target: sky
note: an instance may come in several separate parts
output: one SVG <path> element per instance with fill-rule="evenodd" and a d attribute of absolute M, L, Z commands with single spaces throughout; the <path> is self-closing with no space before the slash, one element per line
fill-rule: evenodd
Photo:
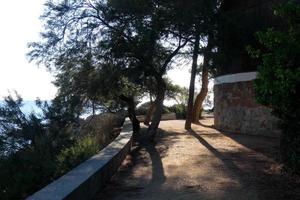
<path fill-rule="evenodd" d="M 33 63 L 29 63 L 26 54 L 28 51 L 27 46 L 28 42 L 38 41 L 39 33 L 42 27 L 39 18 L 42 13 L 42 11 L 44 0 L 21 0 L 17 1 L 11 0 L 2 0 L 0 6 L 0 24 L 1 28 L 0 35 L 0 99 L 7 95 L 9 90 L 13 92 L 15 90 L 26 100 L 34 100 L 38 97 L 45 101 L 51 99 L 55 96 L 56 88 L 51 83 L 53 79 L 44 67 L 39 67 Z"/>
<path fill-rule="evenodd" d="M 43 100 L 51 100 L 55 96 L 57 89 L 50 83 L 54 80 L 50 73 L 42 66 L 37 66 L 34 62 L 30 63 L 26 57 L 26 53 L 28 52 L 27 44 L 30 42 L 38 41 L 40 32 L 42 31 L 42 26 L 39 17 L 42 13 L 45 0 L 21 0 L 17 1 L 9 0 L 2 0 L 0 6 L 0 24 L 1 28 L 0 35 L 0 101 L 5 96 L 7 96 L 9 91 L 13 92 L 15 90 L 22 96 L 24 100 L 34 100 L 38 97 Z M 189 86 L 189 67 L 177 67 L 168 73 L 168 75 L 173 81 L 176 84 L 187 87 Z"/>

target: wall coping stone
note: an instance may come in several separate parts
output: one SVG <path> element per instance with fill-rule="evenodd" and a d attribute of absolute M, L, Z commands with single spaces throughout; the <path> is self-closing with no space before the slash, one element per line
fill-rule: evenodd
<path fill-rule="evenodd" d="M 43 188 L 25 200 L 48 200 L 79 199 L 88 199 L 92 198 L 101 187 L 103 187 L 104 183 L 110 179 L 117 170 L 121 163 L 129 152 L 131 148 L 131 145 L 133 133 L 131 124 L 129 120 L 130 119 L 126 119 L 122 128 L 122 130 L 118 137 L 111 143 L 103 149 L 97 154 L 93 156 L 69 172 Z"/>
<path fill-rule="evenodd" d="M 242 82 L 251 81 L 257 78 L 257 74 L 256 70 L 255 72 L 249 72 L 233 74 L 225 75 L 217 77 L 215 77 L 214 81 L 214 85 L 218 85 L 227 83 L 231 83 Z"/>

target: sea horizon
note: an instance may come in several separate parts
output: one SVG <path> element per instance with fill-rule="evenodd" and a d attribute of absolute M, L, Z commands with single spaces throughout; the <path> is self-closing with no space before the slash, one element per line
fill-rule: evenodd
<path fill-rule="evenodd" d="M 22 112 L 26 114 L 27 115 L 31 114 L 32 113 L 38 114 L 42 114 L 42 110 L 36 105 L 36 100 L 23 100 L 22 102 L 23 106 L 21 108 Z M 0 105 L 3 105 L 5 102 L 5 100 L 0 100 Z M 52 101 L 50 100 L 42 100 L 43 102 L 45 101 L 49 103 L 50 102 Z"/>

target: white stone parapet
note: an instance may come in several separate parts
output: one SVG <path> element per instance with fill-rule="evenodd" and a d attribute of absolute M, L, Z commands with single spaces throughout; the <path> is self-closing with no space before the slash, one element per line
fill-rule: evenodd
<path fill-rule="evenodd" d="M 257 78 L 257 74 L 256 70 L 255 72 L 249 72 L 233 74 L 225 75 L 217 77 L 214 80 L 214 85 L 224 84 L 227 83 L 231 83 L 242 82 L 251 81 Z"/>

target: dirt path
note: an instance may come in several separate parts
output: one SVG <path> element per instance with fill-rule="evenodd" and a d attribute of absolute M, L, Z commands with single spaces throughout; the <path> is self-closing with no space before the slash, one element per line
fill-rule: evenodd
<path fill-rule="evenodd" d="M 174 200 L 184 199 L 188 200 L 199 199 L 212 199 L 253 200 L 260 199 L 273 200 L 280 199 L 284 200 L 289 199 L 300 199 L 300 181 L 280 174 L 280 166 L 276 161 L 278 145 L 278 140 L 263 137 L 228 134 L 221 133 L 209 127 L 213 123 L 212 119 L 208 119 L 201 122 L 207 127 L 201 126 L 193 126 L 193 131 L 188 133 L 183 129 L 184 121 L 165 121 L 160 124 L 161 131 L 157 138 L 157 143 L 155 146 L 148 142 L 148 138 L 145 134 L 140 138 L 139 145 L 134 147 L 132 154 L 128 157 L 119 171 L 105 189 L 96 196 L 95 200 L 109 199 L 170 200 Z"/>

